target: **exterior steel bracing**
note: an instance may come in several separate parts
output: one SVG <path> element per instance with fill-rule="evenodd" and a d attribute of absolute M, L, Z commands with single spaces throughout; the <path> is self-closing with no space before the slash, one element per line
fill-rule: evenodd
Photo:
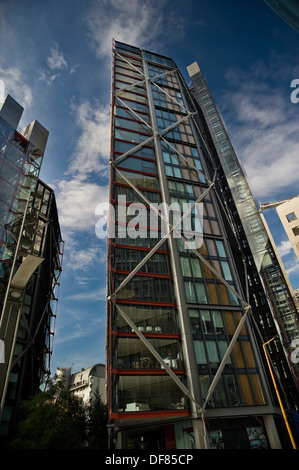
<path fill-rule="evenodd" d="M 210 150 L 196 118 L 197 110 L 192 104 L 193 100 L 175 64 L 169 59 L 161 59 L 161 64 L 148 53 L 129 46 L 114 42 L 113 53 L 111 116 L 110 201 L 114 209 L 110 212 L 108 246 L 107 337 L 107 389 L 112 435 L 119 429 L 134 429 L 146 420 L 153 425 L 170 419 L 174 422 L 187 418 L 200 418 L 202 429 L 195 437 L 196 447 L 208 447 L 208 434 L 205 428 L 205 413 L 222 378 L 227 380 L 226 376 L 232 353 L 239 345 L 239 336 L 248 326 L 252 311 L 249 301 L 246 265 L 244 267 L 242 284 L 235 276 L 233 282 L 206 256 L 179 231 L 185 219 L 192 213 L 197 205 L 209 197 L 228 220 L 230 216 L 224 211 L 223 200 L 216 187 L 217 169 L 212 167 L 210 173 L 196 161 L 188 157 L 178 144 L 177 132 L 186 124 L 198 136 L 188 148 L 193 149 L 202 147 L 206 157 L 213 161 Z M 188 311 L 183 304 L 183 282 L 178 280 L 176 264 L 178 260 L 174 254 L 177 238 L 181 239 L 189 251 L 205 271 L 207 279 L 213 278 L 220 290 L 221 285 L 234 300 L 236 306 L 231 308 L 239 318 L 223 353 L 215 368 L 204 396 L 199 392 L 198 376 L 194 370 L 195 358 L 190 348 Z M 175 220 L 166 216 L 164 211 L 152 201 L 158 201 L 165 204 L 170 201 L 165 185 L 170 181 L 188 181 L 188 176 L 165 177 L 167 160 L 162 159 L 162 149 L 167 150 L 179 165 L 196 175 L 196 187 L 201 189 L 186 211 Z M 117 194 L 130 196 L 136 208 L 141 205 L 156 215 L 161 224 L 158 240 L 146 240 L 138 245 L 116 234 L 115 228 L 128 228 L 132 222 L 128 217 L 122 218 L 114 212 L 117 207 Z M 138 397 L 138 390 L 145 390 L 145 383 L 159 376 L 161 383 L 165 373 L 182 393 L 181 406 L 170 412 L 170 407 L 153 408 L 153 399 L 143 400 L 125 398 L 125 394 Z M 141 327 L 142 310 L 167 307 L 177 309 L 181 332 L 162 332 L 161 328 Z M 175 296 L 148 297 L 140 297 L 140 288 L 149 278 L 173 282 Z M 167 342 L 171 337 L 182 344 L 185 365 L 173 359 L 166 358 L 160 343 Z M 152 267 L 157 255 L 168 257 L 171 268 L 154 272 Z M 139 354 L 139 362 L 129 362 L 143 349 L 149 357 L 143 360 Z M 175 80 L 175 88 L 164 86 L 166 80 Z M 255 396 L 260 405 L 266 405 L 264 398 Z M 128 348 L 129 353 L 117 353 L 121 348 Z M 186 302 L 192 307 L 193 299 Z M 136 391 L 132 392 L 134 379 Z M 241 285 L 245 286 L 245 297 Z M 197 365 L 201 359 L 196 356 Z"/>

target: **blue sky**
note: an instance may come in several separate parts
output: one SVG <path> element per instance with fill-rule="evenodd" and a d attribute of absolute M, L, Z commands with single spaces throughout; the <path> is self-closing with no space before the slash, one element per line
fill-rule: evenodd
<path fill-rule="evenodd" d="M 236 0 L 129 0 L 57 0 L 45 1 L 0 0 L 0 79 L 4 81 L 6 93 L 10 93 L 25 109 L 21 127 L 37 118 L 50 132 L 40 178 L 55 189 L 65 250 L 51 366 L 52 373 L 59 367 L 73 367 L 73 372 L 105 360 L 105 281 L 106 243 L 95 236 L 96 206 L 108 198 L 108 165 L 110 122 L 109 118 L 112 38 L 171 57 L 175 60 L 188 82 L 186 67 L 196 60 L 205 76 L 221 113 L 238 156 L 244 167 L 256 200 L 262 202 L 277 201 L 299 194 L 299 105 L 291 102 L 291 80 L 299 78 L 299 35 L 285 23 L 261 0 L 242 1 Z M 299 265 L 274 209 L 265 213 L 294 289 L 299 288 Z"/>

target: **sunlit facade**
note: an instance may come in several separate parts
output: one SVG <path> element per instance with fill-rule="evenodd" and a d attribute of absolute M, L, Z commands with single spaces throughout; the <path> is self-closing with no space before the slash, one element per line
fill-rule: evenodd
<path fill-rule="evenodd" d="M 110 212 L 110 235 L 108 239 L 107 366 L 107 392 L 109 411 L 110 446 L 118 448 L 179 448 L 279 448 L 280 444 L 274 418 L 280 411 L 274 406 L 250 319 L 250 307 L 240 279 L 244 267 L 240 250 L 223 204 L 223 197 L 217 189 L 217 173 L 202 131 L 193 97 L 173 60 L 115 41 L 113 49 L 111 121 L 110 202 L 114 210 Z M 174 208 L 170 224 L 157 223 L 152 210 L 163 203 Z M 181 238 L 174 231 L 174 222 L 187 215 L 185 207 L 191 207 L 190 225 Z M 193 233 L 202 234 L 202 242 L 195 249 L 190 242 Z M 196 218 L 196 204 L 202 208 L 202 218 Z M 161 210 L 158 215 L 158 223 L 163 215 Z"/>

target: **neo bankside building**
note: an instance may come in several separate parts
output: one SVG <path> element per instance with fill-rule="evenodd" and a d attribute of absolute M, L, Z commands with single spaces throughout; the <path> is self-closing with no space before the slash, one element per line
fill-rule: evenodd
<path fill-rule="evenodd" d="M 107 392 L 109 411 L 110 447 L 128 449 L 279 448 L 288 444 L 285 428 L 262 350 L 262 344 L 276 335 L 275 345 L 270 352 L 281 374 L 285 405 L 291 411 L 296 411 L 298 402 L 296 375 L 283 348 L 260 274 L 261 266 L 275 264 L 269 252 L 258 267 L 253 256 L 230 185 L 228 174 L 224 173 L 223 148 L 213 133 L 209 116 L 217 121 L 217 115 L 203 105 L 208 103 L 215 108 L 208 90 L 202 105 L 197 98 L 198 82 L 189 90 L 174 60 L 115 41 L 113 45 L 112 78 L 110 180 L 110 202 L 115 210 L 111 212 L 107 264 L 108 288 L 107 313 Z M 173 207 L 168 221 L 151 228 L 153 209 L 161 221 L 165 215 L 160 207 Z M 188 230 L 177 236 L 177 230 L 187 213 L 185 207 L 190 207 Z M 200 246 L 194 247 L 190 241 L 194 232 L 202 235 Z M 201 206 L 201 218 L 196 217 L 197 206 Z"/>

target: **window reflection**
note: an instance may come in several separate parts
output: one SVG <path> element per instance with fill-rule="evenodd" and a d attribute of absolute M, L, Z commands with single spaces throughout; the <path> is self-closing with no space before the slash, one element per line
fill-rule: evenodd
<path fill-rule="evenodd" d="M 117 341 L 117 354 L 115 367 L 119 369 L 132 369 L 136 370 L 143 369 L 159 369 L 164 368 L 139 338 L 123 338 L 119 337 Z M 170 339 L 164 338 L 154 339 L 148 338 L 148 340 L 152 346 L 171 369 L 182 369 L 183 365 L 181 347 L 179 341 L 176 339 Z M 153 332 L 153 327 L 148 325 L 144 331 L 145 332 Z"/>
<path fill-rule="evenodd" d="M 171 378 L 167 375 L 144 376 L 140 375 L 128 376 L 118 376 L 115 400 L 115 407 L 117 412 L 132 412 L 141 411 L 139 412 L 154 411 L 179 410 L 188 409 L 188 401 L 183 393 Z M 178 376 L 178 377 L 184 384 L 186 378 Z"/>
<path fill-rule="evenodd" d="M 147 305 L 121 305 L 121 309 L 127 314 L 141 331 L 159 334 L 171 333 L 178 334 L 177 314 L 174 308 Z M 131 329 L 119 313 L 117 315 L 117 327 L 118 331 L 127 332 L 131 332 Z"/>

